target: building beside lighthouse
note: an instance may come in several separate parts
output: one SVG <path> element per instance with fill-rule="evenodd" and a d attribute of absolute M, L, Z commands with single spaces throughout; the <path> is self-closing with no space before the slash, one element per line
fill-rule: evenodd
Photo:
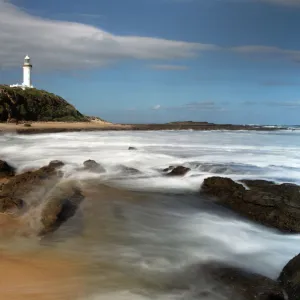
<path fill-rule="evenodd" d="M 21 84 L 14 84 L 9 86 L 12 87 L 20 87 L 24 89 L 27 88 L 33 88 L 31 80 L 31 73 L 32 65 L 30 61 L 30 58 L 27 54 L 24 59 L 23 68 L 23 83 Z"/>

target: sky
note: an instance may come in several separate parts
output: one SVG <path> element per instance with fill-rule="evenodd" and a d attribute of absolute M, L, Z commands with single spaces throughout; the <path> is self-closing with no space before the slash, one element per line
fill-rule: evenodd
<path fill-rule="evenodd" d="M 22 83 L 22 67 L 24 56 L 28 54 L 32 62 L 32 82 L 34 86 L 62 96 L 83 113 L 119 123 L 157 123 L 184 120 L 239 124 L 300 124 L 300 0 L 63 0 L 42 1 L 38 0 L 0 0 L 0 84 Z"/>

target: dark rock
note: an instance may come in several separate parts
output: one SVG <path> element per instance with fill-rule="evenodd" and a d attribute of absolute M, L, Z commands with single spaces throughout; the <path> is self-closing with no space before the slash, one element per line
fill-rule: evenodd
<path fill-rule="evenodd" d="M 50 167 L 57 168 L 63 167 L 65 165 L 62 161 L 58 160 L 54 160 L 50 162 L 48 166 Z"/>
<path fill-rule="evenodd" d="M 203 300 L 207 299 L 242 300 L 284 300 L 284 294 L 281 286 L 276 281 L 255 273 L 236 267 L 231 266 L 218 262 L 211 262 L 209 263 L 201 264 L 192 266 L 176 274 L 176 271 L 171 277 L 171 282 L 166 284 L 166 287 L 170 289 L 186 289 L 190 290 L 192 286 L 193 293 L 191 299 L 199 299 Z"/>
<path fill-rule="evenodd" d="M 237 183 L 230 178 L 214 177 L 205 179 L 201 188 L 201 193 L 215 197 L 221 204 L 230 208 L 243 216 L 247 217 L 264 225 L 274 227 L 285 232 L 300 232 L 300 187 L 293 184 L 282 184 L 278 185 L 272 182 L 260 180 L 245 180 L 241 181 L 251 189 L 247 189 L 241 184 Z"/>
<path fill-rule="evenodd" d="M 104 166 L 103 168 L 100 164 L 93 160 L 88 160 L 83 163 L 84 167 L 84 169 L 90 171 L 100 173 L 104 173 L 105 171 Z"/>
<path fill-rule="evenodd" d="M 135 147 L 129 147 L 128 150 L 139 150 Z"/>
<path fill-rule="evenodd" d="M 300 298 L 300 254 L 288 262 L 288 263 L 283 269 L 278 279 L 278 280 L 283 287 L 288 296 L 288 300 L 299 300 Z"/>
<path fill-rule="evenodd" d="M 6 161 L 0 160 L 0 178 L 12 176 L 16 175 L 15 174 L 15 168 L 8 164 Z"/>
<path fill-rule="evenodd" d="M 175 167 L 176 166 L 170 166 L 162 170 L 164 172 L 168 172 L 172 171 Z"/>
<path fill-rule="evenodd" d="M 137 169 L 129 167 L 123 165 L 119 165 L 118 167 L 121 171 L 122 173 L 130 175 L 134 175 L 141 174 L 141 172 Z"/>
<path fill-rule="evenodd" d="M 192 169 L 185 167 L 181 166 L 177 166 L 173 168 L 170 172 L 165 175 L 169 176 L 183 176 L 191 170 Z M 169 168 L 171 168 L 170 166 Z"/>
<path fill-rule="evenodd" d="M 55 231 L 65 222 L 70 218 L 74 216 L 81 202 L 83 201 L 84 197 L 80 189 L 76 187 L 72 186 L 63 186 L 57 185 L 46 197 L 45 201 L 45 205 L 42 210 L 41 217 L 41 222 L 43 226 L 42 230 L 40 231 L 40 235 L 44 235 Z"/>
<path fill-rule="evenodd" d="M 285 300 L 284 295 L 282 289 L 277 282 L 258 274 L 252 273 L 242 269 L 229 266 L 224 266 L 216 264 L 214 265 L 207 265 L 204 272 L 207 272 L 209 278 L 213 280 L 216 284 L 220 284 L 219 288 L 223 289 L 226 296 L 227 294 L 228 299 L 253 300 Z"/>

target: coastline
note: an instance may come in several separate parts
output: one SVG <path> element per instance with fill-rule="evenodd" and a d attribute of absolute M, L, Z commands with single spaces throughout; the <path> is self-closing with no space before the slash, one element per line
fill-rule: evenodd
<path fill-rule="evenodd" d="M 34 134 L 51 133 L 69 132 L 92 131 L 151 131 L 174 130 L 191 130 L 200 131 L 223 130 L 238 130 L 271 131 L 283 129 L 286 128 L 274 128 L 261 126 L 243 125 L 219 124 L 196 122 L 183 122 L 160 124 L 116 124 L 98 121 L 93 121 L 89 122 L 30 122 L 31 126 L 27 127 L 23 124 L 5 123 L 0 123 L 0 133 Z"/>

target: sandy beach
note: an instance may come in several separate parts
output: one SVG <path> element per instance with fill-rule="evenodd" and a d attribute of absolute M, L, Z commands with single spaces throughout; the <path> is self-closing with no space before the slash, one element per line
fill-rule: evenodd
<path fill-rule="evenodd" d="M 92 121 L 90 122 L 28 122 L 29 126 L 24 126 L 24 123 L 19 124 L 11 123 L 0 123 L 0 132 L 6 132 L 27 133 L 45 133 L 71 131 L 80 131 L 113 130 L 130 130 L 132 126 L 128 125 L 114 124 L 113 123 L 98 121 Z"/>
<path fill-rule="evenodd" d="M 90 131 L 120 131 L 131 130 L 146 131 L 151 130 L 155 131 L 166 130 L 242 130 L 271 131 L 281 129 L 279 128 L 271 128 L 260 126 L 243 125 L 223 124 L 217 124 L 201 122 L 179 122 L 160 124 L 118 124 L 97 120 L 93 120 L 89 122 L 33 122 L 14 124 L 16 123 L 0 123 L 0 132 L 5 133 L 9 132 L 12 133 L 27 134 L 46 133 L 67 132 Z M 30 124 L 30 126 L 26 126 L 25 124 Z"/>

